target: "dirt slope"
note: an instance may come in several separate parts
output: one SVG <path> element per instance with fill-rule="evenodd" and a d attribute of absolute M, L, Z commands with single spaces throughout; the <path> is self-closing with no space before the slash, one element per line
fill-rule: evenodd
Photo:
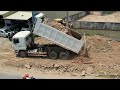
<path fill-rule="evenodd" d="M 61 74 L 67 73 L 71 75 L 79 76 L 80 75 L 97 75 L 95 76 L 104 75 L 120 75 L 120 54 L 119 56 L 120 50 L 120 42 L 117 42 L 111 39 L 106 37 L 100 36 L 94 35 L 96 36 L 87 37 L 87 45 L 91 45 L 91 47 L 89 53 L 89 58 L 86 58 L 82 56 L 82 52 L 81 55 L 79 55 L 71 56 L 73 57 L 69 60 L 53 60 L 43 57 L 39 57 L 37 58 L 33 57 L 25 58 L 21 58 L 15 57 L 15 55 L 12 50 L 11 45 L 9 41 L 4 42 L 4 47 L 0 47 L 0 62 L 2 62 L 2 65 L 15 67 L 20 68 L 25 68 L 25 65 L 28 64 L 29 64 L 31 68 L 34 68 L 38 70 L 38 71 L 47 72 L 57 72 L 59 76 L 60 73 L 63 73 Z M 42 42 L 42 40 L 38 39 L 37 38 L 36 42 Z M 1 37 L 0 39 L 2 40 Z"/>

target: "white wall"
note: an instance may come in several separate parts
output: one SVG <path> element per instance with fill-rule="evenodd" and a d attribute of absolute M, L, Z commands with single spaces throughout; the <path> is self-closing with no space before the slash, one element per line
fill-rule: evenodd
<path fill-rule="evenodd" d="M 66 13 L 66 11 L 38 11 L 41 12 L 47 15 L 47 17 L 52 18 L 50 19 L 59 18 L 63 18 L 67 16 Z M 78 13 L 82 11 L 69 11 L 69 15 L 73 15 Z"/>

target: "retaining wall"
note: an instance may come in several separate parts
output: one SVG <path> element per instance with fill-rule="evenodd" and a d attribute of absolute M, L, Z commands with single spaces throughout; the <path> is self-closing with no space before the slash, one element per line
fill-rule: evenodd
<path fill-rule="evenodd" d="M 75 21 L 89 14 L 89 12 L 87 11 L 82 11 L 76 14 L 72 15 L 71 14 L 68 18 L 69 18 L 69 23 L 71 21 Z M 66 22 L 67 20 L 67 18 L 66 16 L 65 18 L 63 18 Z"/>
<path fill-rule="evenodd" d="M 73 28 L 78 29 L 92 29 L 105 30 L 120 30 L 120 23 L 110 22 L 93 22 L 79 21 L 70 21 L 71 24 L 73 24 Z"/>

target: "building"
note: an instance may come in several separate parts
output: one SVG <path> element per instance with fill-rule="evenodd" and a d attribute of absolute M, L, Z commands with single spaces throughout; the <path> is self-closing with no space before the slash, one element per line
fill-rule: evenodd
<path fill-rule="evenodd" d="M 19 26 L 22 26 L 20 27 L 27 25 L 29 26 L 27 27 L 31 29 L 32 28 L 31 23 L 32 25 L 32 12 L 20 11 L 18 11 L 10 15 L 3 18 L 5 22 L 5 26 L 10 26 L 15 24 L 19 24 Z"/>
<path fill-rule="evenodd" d="M 0 17 L 3 18 L 12 14 L 18 11 L 0 11 Z"/>
<path fill-rule="evenodd" d="M 1 19 L 12 14 L 18 11 L 0 11 L 0 25 L 2 28 L 5 24 L 3 19 Z"/>

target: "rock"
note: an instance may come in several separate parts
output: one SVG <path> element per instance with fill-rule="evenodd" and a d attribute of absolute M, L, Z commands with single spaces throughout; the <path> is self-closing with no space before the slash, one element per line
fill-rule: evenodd
<path fill-rule="evenodd" d="M 115 69 L 119 67 L 118 65 L 114 65 L 113 68 Z"/>
<path fill-rule="evenodd" d="M 85 76 L 86 72 L 87 71 L 83 70 L 82 71 L 81 75 L 84 76 Z"/>
<path fill-rule="evenodd" d="M 112 41 L 108 41 L 109 45 L 111 42 Z"/>
<path fill-rule="evenodd" d="M 104 71 L 104 75 L 107 75 L 106 71 L 105 73 Z"/>
<path fill-rule="evenodd" d="M 96 38 L 100 41 L 102 40 L 100 38 Z"/>
<path fill-rule="evenodd" d="M 93 71 L 93 68 L 92 67 L 88 67 L 86 70 L 86 74 L 89 75 L 91 75 Z"/>
<path fill-rule="evenodd" d="M 72 76 L 77 76 L 79 74 L 75 73 L 72 73 Z"/>
<path fill-rule="evenodd" d="M 99 75 L 100 74 L 96 74 L 95 77 L 98 77 Z"/>
<path fill-rule="evenodd" d="M 58 64 L 54 64 L 53 67 L 55 67 L 55 68 L 60 66 Z"/>
<path fill-rule="evenodd" d="M 62 24 L 52 20 L 49 20 L 49 23 L 48 20 L 44 20 L 46 21 L 44 23 L 54 28 L 55 28 L 60 31 L 65 32 L 63 31 L 68 32 L 69 27 L 67 26 L 65 26 Z M 66 28 L 67 30 L 68 31 L 65 30 Z"/>
<path fill-rule="evenodd" d="M 104 66 L 104 64 L 99 63 L 100 66 Z"/>
<path fill-rule="evenodd" d="M 108 56 L 111 58 L 112 58 L 112 56 Z"/>
<path fill-rule="evenodd" d="M 26 63 L 25 68 L 30 69 L 31 69 L 31 67 L 28 63 L 27 65 Z"/>
<path fill-rule="evenodd" d="M 106 52 L 108 50 L 104 49 L 103 52 Z"/>
<path fill-rule="evenodd" d="M 84 58 L 84 61 L 83 59 L 82 63 L 87 64 L 92 64 L 92 61 L 89 60 L 89 58 Z"/>

